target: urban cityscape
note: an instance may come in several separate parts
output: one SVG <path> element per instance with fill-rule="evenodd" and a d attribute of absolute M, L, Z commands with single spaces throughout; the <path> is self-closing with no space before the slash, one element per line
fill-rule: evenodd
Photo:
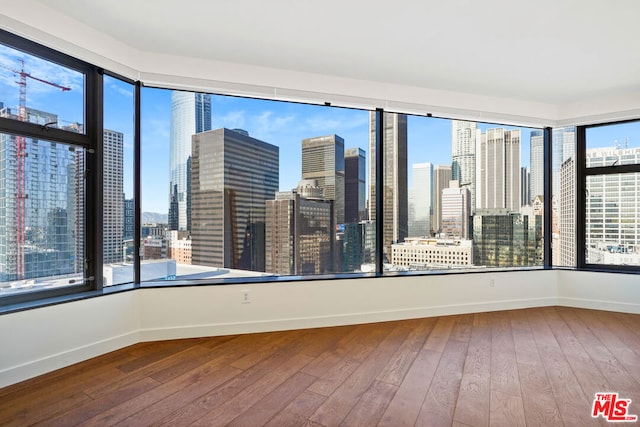
<path fill-rule="evenodd" d="M 141 242 L 134 242 L 134 213 L 131 126 L 106 118 L 114 111 L 132 120 L 131 95 L 114 81 L 110 86 L 125 100 L 105 94 L 103 225 L 104 286 L 132 282 L 134 245 L 140 246 L 142 280 L 180 280 L 277 275 L 282 276 L 317 275 L 375 271 L 376 241 L 376 112 L 320 106 L 314 108 L 358 117 L 348 131 L 327 119 L 317 128 L 299 118 L 262 114 L 263 129 L 279 119 L 283 125 L 309 128 L 294 143 L 282 144 L 277 135 L 265 138 L 247 122 L 241 127 L 226 126 L 233 121 L 225 105 L 275 104 L 279 102 L 149 88 L 143 96 L 143 110 L 159 107 L 152 99 L 159 92 L 166 101 L 166 135 L 144 131 L 155 126 L 143 116 L 142 217 Z M 384 271 L 441 271 L 471 269 L 535 267 L 543 265 L 544 239 L 551 239 L 554 266 L 576 265 L 576 128 L 553 129 L 552 170 L 552 236 L 544 236 L 544 138 L 542 130 L 384 112 L 383 120 L 382 237 Z M 84 252 L 85 151 L 79 147 L 0 133 L 0 291 L 8 292 L 82 279 Z M 594 264 L 640 265 L 640 236 L 639 211 L 640 177 L 637 173 L 588 177 L 586 185 L 586 260 Z M 637 128 L 632 135 L 615 135 L 590 146 L 587 134 L 586 168 L 640 162 Z M 15 104 L 15 94 L 0 102 L 0 117 L 54 126 L 74 132 L 83 132 L 82 119 Z M 447 131 L 418 137 L 412 128 L 419 121 Z M 2 79 L 2 93 L 19 92 L 8 71 Z M 161 169 L 166 171 L 167 182 L 150 177 Z M 160 147 L 160 153 L 145 155 L 145 147 Z M 288 109 L 312 107 L 288 103 Z"/>

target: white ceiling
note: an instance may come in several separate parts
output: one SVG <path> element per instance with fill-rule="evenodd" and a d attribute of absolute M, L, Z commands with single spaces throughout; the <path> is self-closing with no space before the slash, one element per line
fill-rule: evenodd
<path fill-rule="evenodd" d="M 640 90 L 640 0 L 483 0 L 399 0 L 382 2 L 373 0 L 211 0 L 120 0 L 98 1 L 76 0 L 36 0 L 41 3 L 143 52 L 207 59 L 451 91 L 509 98 L 552 104 L 578 101 L 582 99 L 621 94 Z"/>

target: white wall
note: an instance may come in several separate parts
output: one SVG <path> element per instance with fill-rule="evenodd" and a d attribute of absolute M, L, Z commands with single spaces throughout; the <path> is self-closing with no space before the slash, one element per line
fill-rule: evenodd
<path fill-rule="evenodd" d="M 557 291 L 556 272 L 552 271 L 521 272 L 392 277 L 350 280 L 312 281 L 243 285 L 201 286 L 143 289 L 9 314 L 0 316 L 0 387 L 53 370 L 141 341 L 305 328 L 473 312 L 551 305 L 555 304 Z M 242 293 L 249 290 L 250 304 L 241 304 Z"/>
<path fill-rule="evenodd" d="M 558 270 L 558 305 L 635 313 L 640 314 L 640 276 L 633 274 L 600 273 L 581 271 L 568 271 Z"/>

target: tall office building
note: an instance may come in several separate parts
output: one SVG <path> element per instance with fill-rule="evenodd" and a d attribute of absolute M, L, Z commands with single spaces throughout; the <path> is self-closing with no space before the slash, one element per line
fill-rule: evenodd
<path fill-rule="evenodd" d="M 478 136 L 478 128 L 476 122 L 452 120 L 452 152 L 452 173 L 451 180 L 458 180 L 460 188 L 468 188 L 471 195 L 471 202 L 472 214 L 476 207 L 476 189 L 477 185 L 476 178 L 476 148 Z"/>
<path fill-rule="evenodd" d="M 442 189 L 447 188 L 452 178 L 452 171 L 450 165 L 434 165 L 433 182 L 433 214 L 431 223 L 431 227 L 434 232 L 438 234 L 441 230 L 442 224 L 441 217 L 442 219 Z"/>
<path fill-rule="evenodd" d="M 408 235 L 412 237 L 426 237 L 431 235 L 431 221 L 433 205 L 433 165 L 429 163 L 412 164 L 412 184 L 409 196 Z"/>
<path fill-rule="evenodd" d="M 530 182 L 531 175 L 528 167 L 521 167 L 520 190 L 521 199 L 520 204 L 522 206 L 530 206 L 532 202 L 531 192 L 531 180 Z"/>
<path fill-rule="evenodd" d="M 207 94 L 177 91 L 173 91 L 171 98 L 170 162 L 169 209 L 169 221 L 170 229 L 189 230 L 191 218 L 189 214 L 190 210 L 191 192 L 189 188 L 191 169 L 192 135 L 198 133 L 211 130 L 211 97 Z"/>
<path fill-rule="evenodd" d="M 105 129 L 103 135 L 104 164 L 103 169 L 103 201 L 104 205 L 103 222 L 103 259 L 105 264 L 114 263 L 119 263 L 123 261 L 124 210 L 123 187 L 123 153 L 124 137 L 123 133 Z"/>
<path fill-rule="evenodd" d="M 345 223 L 356 223 L 366 219 L 366 156 L 365 151 L 359 148 L 350 148 L 344 150 L 345 164 Z"/>
<path fill-rule="evenodd" d="M 236 131 L 223 128 L 193 135 L 191 184 L 192 188 L 192 264 L 257 271 L 265 271 L 265 201 L 274 199 L 279 183 L 279 148 Z"/>
<path fill-rule="evenodd" d="M 537 196 L 544 195 L 544 140 L 543 131 L 539 130 L 532 130 L 530 136 L 530 160 L 531 200 Z"/>
<path fill-rule="evenodd" d="M 307 179 L 316 180 L 318 185 L 324 192 L 325 199 L 334 201 L 336 219 L 337 223 L 342 224 L 345 220 L 345 164 L 344 141 L 340 136 L 334 135 L 315 137 L 302 140 L 302 180 Z"/>
<path fill-rule="evenodd" d="M 587 176 L 586 181 L 585 230 L 585 243 L 588 263 L 626 264 L 637 265 L 640 261 L 637 256 L 640 252 L 640 217 L 637 212 L 640 205 L 640 174 L 634 173 L 627 173 L 603 176 Z M 605 147 L 586 150 L 586 167 L 608 166 L 614 164 L 623 165 L 640 163 L 640 148 Z"/>
<path fill-rule="evenodd" d="M 502 128 L 492 128 L 481 134 L 481 140 L 476 155 L 477 164 L 476 205 L 478 209 L 507 209 L 512 212 L 520 212 L 520 129 L 506 130 Z"/>
<path fill-rule="evenodd" d="M 477 210 L 473 217 L 473 241 L 474 265 L 490 267 L 514 267 L 543 265 L 543 232 L 542 228 L 543 216 L 533 214 L 533 209 L 529 207 L 515 213 L 505 209 L 495 209 Z"/>
<path fill-rule="evenodd" d="M 124 205 L 124 221 L 123 240 L 130 240 L 134 238 L 134 221 L 135 215 L 134 208 L 135 206 L 134 199 L 127 199 L 123 199 Z"/>
<path fill-rule="evenodd" d="M 274 200 L 266 200 L 266 272 L 282 275 L 300 275 L 329 273 L 334 271 L 334 254 L 335 234 L 333 201 L 323 198 L 322 191 L 315 180 L 301 180 L 297 189 L 287 192 L 277 192 Z"/>
<path fill-rule="evenodd" d="M 457 180 L 451 180 L 449 187 L 442 190 L 442 232 L 449 238 L 458 238 L 467 239 L 469 235 L 469 228 L 471 213 L 471 198 L 469 188 L 461 188 Z"/>
<path fill-rule="evenodd" d="M 576 242 L 575 238 L 576 220 L 576 209 L 575 162 L 574 158 L 570 157 L 563 164 L 561 168 L 560 179 L 560 190 L 559 223 L 559 254 L 553 253 L 554 261 L 554 265 L 572 267 L 576 267 Z"/>
<path fill-rule="evenodd" d="M 75 183 L 84 176 L 76 174 L 76 155 L 67 145 L 24 137 L 23 168 L 24 187 L 18 192 L 17 164 L 18 160 L 17 137 L 9 134 L 0 134 L 0 235 L 4 237 L 0 241 L 0 282 L 51 276 L 74 273 L 76 268 L 75 210 L 85 202 L 78 198 Z M 45 124 L 59 121 L 54 114 L 27 108 L 27 115 L 30 122 Z M 16 112 L 0 104 L 0 117 L 18 119 Z M 21 192 L 25 210 L 19 209 L 18 197 Z M 22 269 L 18 265 L 18 251 L 23 255 Z M 22 243 L 18 242 L 19 233 L 23 236 Z"/>
<path fill-rule="evenodd" d="M 402 241 L 408 236 L 408 201 L 407 158 L 407 115 L 392 113 L 383 113 L 383 145 L 384 149 L 383 158 L 383 229 L 383 251 L 387 262 L 391 260 L 391 244 Z M 369 165 L 369 220 L 376 220 L 375 162 L 371 161 Z M 371 160 L 376 158 L 375 142 L 376 138 L 376 112 L 370 112 L 370 130 L 369 151 Z"/>

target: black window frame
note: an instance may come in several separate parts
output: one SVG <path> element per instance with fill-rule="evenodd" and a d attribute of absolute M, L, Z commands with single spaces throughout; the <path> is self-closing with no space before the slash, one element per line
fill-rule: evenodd
<path fill-rule="evenodd" d="M 102 228 L 102 211 L 97 203 L 102 197 L 102 153 L 101 149 L 102 133 L 102 69 L 75 58 L 37 43 L 0 29 L 0 43 L 11 48 L 73 70 L 84 75 L 85 86 L 84 91 L 84 133 L 76 133 L 52 127 L 0 117 L 0 132 L 80 147 L 85 150 L 85 180 L 84 239 L 85 253 L 83 279 L 78 283 L 73 283 L 63 287 L 22 292 L 1 297 L 0 306 L 13 306 L 46 299 L 56 299 L 102 288 L 102 264 L 96 261 L 102 252 L 102 236 L 96 231 Z"/>
<path fill-rule="evenodd" d="M 591 167 L 587 167 L 586 161 L 587 143 L 587 133 L 588 129 L 635 122 L 640 123 L 640 118 L 576 126 L 576 250 L 576 269 L 580 270 L 629 273 L 640 273 L 640 266 L 587 263 L 586 229 L 587 189 L 586 183 L 589 176 L 603 176 L 636 173 L 640 173 L 640 164 L 631 164 Z"/>

